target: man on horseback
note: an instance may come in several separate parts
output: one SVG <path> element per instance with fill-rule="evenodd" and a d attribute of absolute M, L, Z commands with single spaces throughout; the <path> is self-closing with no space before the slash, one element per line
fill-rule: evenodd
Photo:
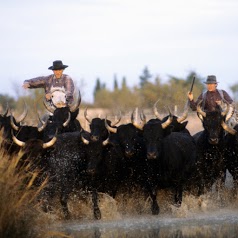
<path fill-rule="evenodd" d="M 45 96 L 46 100 L 50 102 L 56 107 L 58 107 L 67 106 L 73 102 L 74 98 L 73 99 L 74 93 L 74 83 L 71 77 L 65 74 L 63 74 L 64 69 L 68 67 L 68 66 L 63 64 L 61 60 L 57 60 L 52 63 L 54 64 L 47 69 L 54 71 L 52 72 L 54 73 L 48 76 L 42 76 L 27 80 L 24 81 L 23 86 L 24 89 L 40 88 L 44 88 L 45 92 Z"/>

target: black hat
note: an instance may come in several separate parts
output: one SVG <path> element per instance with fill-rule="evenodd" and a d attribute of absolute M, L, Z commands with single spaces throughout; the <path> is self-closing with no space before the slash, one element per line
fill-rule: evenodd
<path fill-rule="evenodd" d="M 214 75 L 208 75 L 207 78 L 207 80 L 203 83 L 208 84 L 217 84 L 218 83 L 216 79 L 216 76 Z"/>
<path fill-rule="evenodd" d="M 53 70 L 57 70 L 64 69 L 68 67 L 67 65 L 63 65 L 62 61 L 61 60 L 57 60 L 53 62 L 53 66 L 51 66 L 47 69 Z"/>

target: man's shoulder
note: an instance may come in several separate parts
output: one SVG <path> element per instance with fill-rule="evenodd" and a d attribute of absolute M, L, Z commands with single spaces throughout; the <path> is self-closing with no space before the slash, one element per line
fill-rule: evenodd
<path fill-rule="evenodd" d="M 71 76 L 67 75 L 68 74 L 63 74 L 63 78 L 65 79 L 72 80 Z"/>

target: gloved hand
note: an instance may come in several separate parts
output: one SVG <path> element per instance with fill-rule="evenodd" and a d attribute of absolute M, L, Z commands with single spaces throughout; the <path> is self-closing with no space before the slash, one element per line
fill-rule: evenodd
<path fill-rule="evenodd" d="M 188 92 L 187 95 L 189 100 L 192 101 L 193 99 L 193 93 L 192 92 Z"/>

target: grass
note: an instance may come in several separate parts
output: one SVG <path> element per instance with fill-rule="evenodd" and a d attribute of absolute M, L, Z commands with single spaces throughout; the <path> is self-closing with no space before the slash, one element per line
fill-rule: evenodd
<path fill-rule="evenodd" d="M 43 215 L 41 210 L 39 208 L 39 202 L 37 201 L 37 197 L 44 186 L 46 185 L 47 181 L 45 180 L 40 187 L 33 186 L 39 172 L 29 170 L 30 164 L 22 166 L 19 170 L 19 161 L 22 155 L 21 153 L 15 156 L 11 157 L 4 155 L 0 149 L 0 238 L 39 238 L 70 237 L 60 232 L 54 231 L 49 231 L 47 225 L 49 225 L 50 219 Z"/>
<path fill-rule="evenodd" d="M 19 170 L 17 170 L 17 166 L 21 155 L 15 156 L 11 158 L 5 155 L 0 150 L 0 237 L 14 238 L 15 237 L 19 238 L 23 237 L 25 238 L 32 237 L 30 238 L 39 237 L 39 231 L 36 230 L 37 224 L 37 219 L 36 198 L 42 188 L 44 184 L 40 187 L 36 188 L 33 188 L 33 184 L 34 180 L 37 176 L 37 171 L 27 172 L 27 166 L 23 167 Z"/>

